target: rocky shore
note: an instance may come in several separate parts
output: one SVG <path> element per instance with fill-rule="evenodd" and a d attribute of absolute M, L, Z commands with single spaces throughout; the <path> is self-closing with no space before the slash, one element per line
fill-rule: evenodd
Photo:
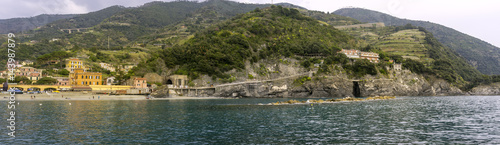
<path fill-rule="evenodd" d="M 280 81 L 276 81 L 264 83 L 246 84 L 227 86 L 218 88 L 214 95 L 224 97 L 240 97 L 261 98 L 284 97 L 298 98 L 319 97 L 335 97 L 339 98 L 348 97 L 362 97 L 385 96 L 442 96 L 463 95 L 467 94 L 443 80 L 437 79 L 430 81 L 419 75 L 406 71 L 399 71 L 401 72 L 396 72 L 391 76 L 386 77 L 374 76 L 366 76 L 360 79 L 350 79 L 348 76 L 341 74 L 333 76 L 323 75 L 313 76 L 311 80 L 301 85 L 295 85 L 293 79 Z M 359 88 L 359 94 L 356 96 L 354 89 Z"/>

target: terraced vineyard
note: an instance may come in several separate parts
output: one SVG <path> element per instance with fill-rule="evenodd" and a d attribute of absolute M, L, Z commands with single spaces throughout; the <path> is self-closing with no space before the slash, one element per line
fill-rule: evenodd
<path fill-rule="evenodd" d="M 418 29 L 413 29 L 411 30 L 403 30 L 389 35 L 385 37 L 381 37 L 377 43 L 375 43 L 375 46 L 388 53 L 393 54 L 401 55 L 401 56 L 418 60 L 422 58 L 426 60 L 427 54 L 427 49 L 422 42 L 424 41 L 425 35 L 423 32 L 418 31 Z"/>
<path fill-rule="evenodd" d="M 342 30 L 354 36 L 362 39 L 360 42 L 362 43 L 361 46 L 370 45 L 374 46 L 389 54 L 399 55 L 404 58 L 408 58 L 424 62 L 429 63 L 433 61 L 428 55 L 428 50 L 426 46 L 425 39 L 425 33 L 420 31 L 417 29 L 413 29 L 403 30 L 397 31 L 390 27 L 385 27 L 381 28 L 364 28 L 346 29 Z"/>

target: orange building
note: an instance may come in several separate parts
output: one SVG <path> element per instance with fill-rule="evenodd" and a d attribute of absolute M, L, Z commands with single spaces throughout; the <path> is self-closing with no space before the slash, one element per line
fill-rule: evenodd
<path fill-rule="evenodd" d="M 69 78 L 70 76 L 70 85 L 75 86 L 81 86 L 98 85 L 102 85 L 102 73 L 94 72 L 87 72 L 83 69 L 81 68 L 77 68 L 79 69 L 74 69 L 74 72 L 70 73 Z"/>
<path fill-rule="evenodd" d="M 83 61 L 76 58 L 69 58 L 71 59 L 67 59 L 66 68 L 68 71 L 73 72 L 74 72 L 75 69 L 80 69 L 78 68 L 85 69 L 83 62 Z"/>
<path fill-rule="evenodd" d="M 370 52 L 361 52 L 360 54 L 360 58 L 363 59 L 367 59 L 371 62 L 374 63 L 378 63 L 379 61 L 379 55 L 378 53 Z"/>
<path fill-rule="evenodd" d="M 147 82 L 146 78 L 135 78 L 134 81 L 134 87 L 137 88 L 147 88 Z"/>

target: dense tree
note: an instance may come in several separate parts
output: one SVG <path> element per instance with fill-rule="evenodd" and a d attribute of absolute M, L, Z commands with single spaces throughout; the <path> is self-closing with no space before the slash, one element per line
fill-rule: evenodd
<path fill-rule="evenodd" d="M 56 79 L 49 77 L 44 77 L 40 79 L 34 84 L 39 85 L 52 85 L 57 83 L 58 82 L 57 79 Z"/>
<path fill-rule="evenodd" d="M 16 76 L 13 82 L 11 83 L 15 83 L 28 84 L 32 84 L 32 81 L 28 78 L 24 76 Z"/>
<path fill-rule="evenodd" d="M 64 69 L 60 69 L 57 71 L 57 75 L 58 74 L 65 76 L 69 75 L 70 72 L 68 70 Z"/>
<path fill-rule="evenodd" d="M 261 10 L 261 13 L 256 11 L 235 17 L 231 20 L 209 28 L 199 33 L 195 34 L 194 38 L 190 39 L 183 45 L 165 49 L 162 57 L 168 67 L 172 68 L 176 65 L 180 65 L 183 72 L 207 74 L 222 77 L 224 72 L 234 69 L 244 69 L 244 64 L 246 60 L 265 59 L 269 57 L 300 55 L 305 56 L 315 55 L 324 56 L 334 55 L 339 51 L 341 47 L 348 46 L 347 42 L 353 38 L 350 36 L 329 26 L 322 25 L 317 21 L 309 17 L 304 16 L 296 10 L 276 6 L 271 8 Z"/>

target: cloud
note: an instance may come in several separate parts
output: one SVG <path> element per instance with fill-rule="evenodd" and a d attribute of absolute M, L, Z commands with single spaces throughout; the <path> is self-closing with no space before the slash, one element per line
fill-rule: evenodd
<path fill-rule="evenodd" d="M 87 13 L 88 11 L 87 7 L 83 5 L 77 5 L 74 1 L 70 0 L 50 0 L 48 1 L 44 0 L 40 0 L 36 2 L 42 12 L 48 14 L 76 14 Z"/>
<path fill-rule="evenodd" d="M 89 12 L 88 8 L 84 5 L 80 5 L 71 0 L 25 0 L 21 1 L 17 0 L 5 0 L 2 4 L 0 11 L 0 19 L 12 18 L 21 17 L 28 17 L 35 16 L 41 14 L 78 14 L 85 13 Z"/>

